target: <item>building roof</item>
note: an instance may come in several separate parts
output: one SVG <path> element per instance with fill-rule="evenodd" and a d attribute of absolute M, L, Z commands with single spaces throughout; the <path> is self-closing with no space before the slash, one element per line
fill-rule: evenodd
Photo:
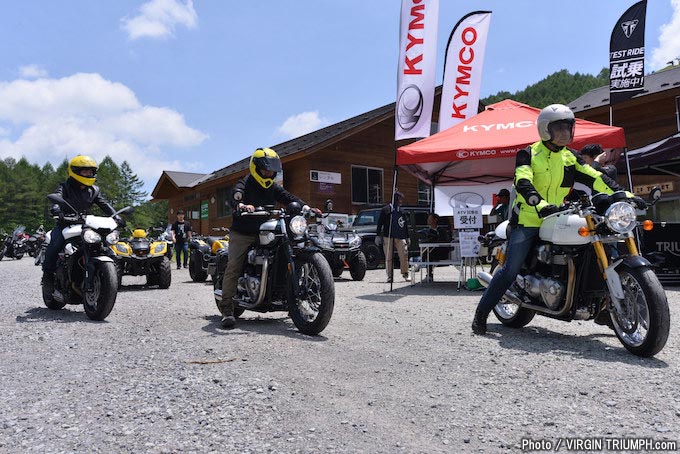
<path fill-rule="evenodd" d="M 272 147 L 281 158 L 300 152 L 310 152 L 320 148 L 328 146 L 351 134 L 358 132 L 382 121 L 394 115 L 395 103 L 392 103 L 329 126 L 279 144 Z M 194 185 L 221 178 L 249 168 L 250 156 L 214 172 L 199 181 L 194 182 Z"/>
<path fill-rule="evenodd" d="M 674 66 L 674 67 L 653 73 L 645 76 L 643 91 L 633 96 L 632 99 L 639 98 L 651 94 L 680 87 L 680 66 Z M 579 112 L 586 110 L 609 105 L 609 86 L 607 85 L 590 91 L 568 104 L 572 111 Z"/>
<path fill-rule="evenodd" d="M 172 171 L 163 171 L 177 187 L 191 187 L 195 185 L 197 181 L 201 180 L 206 174 Z"/>

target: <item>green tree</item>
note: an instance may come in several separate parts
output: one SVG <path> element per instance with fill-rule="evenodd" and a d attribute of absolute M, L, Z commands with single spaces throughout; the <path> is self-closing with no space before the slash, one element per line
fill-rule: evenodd
<path fill-rule="evenodd" d="M 139 205 L 143 202 L 147 195 L 147 193 L 142 190 L 144 184 L 133 171 L 127 161 L 124 160 L 120 168 L 120 181 L 118 185 L 120 196 L 119 202 L 122 207 L 127 206 L 134 206 Z"/>
<path fill-rule="evenodd" d="M 108 156 L 106 156 L 99 165 L 97 176 L 97 183 L 102 193 L 111 203 L 115 209 L 120 209 L 124 207 L 121 203 L 122 196 L 120 188 L 121 176 L 121 172 L 119 166 Z"/>

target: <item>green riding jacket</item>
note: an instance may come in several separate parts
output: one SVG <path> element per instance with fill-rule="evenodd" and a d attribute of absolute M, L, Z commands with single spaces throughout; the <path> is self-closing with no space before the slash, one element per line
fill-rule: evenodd
<path fill-rule="evenodd" d="M 565 147 L 556 152 L 551 151 L 540 141 L 520 151 L 517 156 L 514 182 L 517 194 L 512 212 L 511 225 L 521 225 L 527 227 L 539 227 L 542 222 L 539 212 L 548 205 L 552 204 L 558 206 L 562 204 L 576 182 L 580 182 L 592 189 L 593 193 L 604 192 L 609 194 L 622 189 L 615 181 L 586 164 L 576 152 Z M 526 201 L 532 195 L 538 195 L 541 200 L 536 206 L 529 206 Z"/>

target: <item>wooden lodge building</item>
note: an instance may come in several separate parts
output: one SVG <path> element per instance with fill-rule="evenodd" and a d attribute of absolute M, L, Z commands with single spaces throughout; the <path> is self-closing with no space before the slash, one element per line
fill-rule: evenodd
<path fill-rule="evenodd" d="M 336 213 L 355 214 L 362 209 L 382 205 L 391 199 L 394 171 L 395 145 L 400 146 L 408 142 L 394 144 L 394 103 L 392 103 L 341 122 L 271 147 L 280 155 L 283 166 L 283 185 L 310 205 L 321 207 L 326 199 L 332 198 Z M 249 172 L 249 160 L 253 150 L 245 150 L 246 158 L 208 174 L 164 171 L 152 192 L 153 200 L 167 199 L 169 203 L 168 221 L 172 222 L 178 209 L 184 209 L 193 228 L 201 234 L 210 234 L 212 228 L 231 226 L 231 211 L 226 201 L 234 184 Z M 672 136 L 680 131 L 678 112 L 680 105 L 680 65 L 645 76 L 645 90 L 628 101 L 615 105 L 613 111 L 613 125 L 624 127 L 629 150 Z M 680 220 L 680 171 L 651 175 L 633 172 L 633 184 L 641 195 L 650 184 L 665 184 L 664 201 L 657 206 L 664 215 L 664 220 Z M 609 125 L 609 90 L 606 86 L 591 91 L 569 104 L 577 117 Z M 398 188 L 405 196 L 407 204 L 429 206 L 432 189 L 403 170 L 398 177 Z M 434 105 L 438 106 L 442 88 L 438 88 Z M 439 118 L 435 108 L 433 119 Z"/>

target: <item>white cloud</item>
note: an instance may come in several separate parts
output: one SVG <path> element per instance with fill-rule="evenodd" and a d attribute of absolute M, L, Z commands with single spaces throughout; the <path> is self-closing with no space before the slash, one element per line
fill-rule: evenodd
<path fill-rule="evenodd" d="M 671 0 L 671 4 L 673 8 L 673 13 L 669 22 L 660 27 L 659 47 L 653 50 L 651 62 L 652 69 L 656 70 L 667 66 L 667 62 L 680 58 L 680 33 L 677 32 L 680 28 L 680 0 Z"/>
<path fill-rule="evenodd" d="M 7 134 L 0 134 L 0 159 L 11 157 L 18 159 L 24 156 L 31 162 L 59 164 L 63 159 L 81 153 L 90 155 L 99 161 L 107 154 L 119 163 L 126 159 L 138 175 L 148 183 L 153 184 L 164 170 L 179 170 L 192 171 L 199 167 L 199 163 L 186 164 L 169 157 L 167 147 L 185 148 L 199 145 L 207 138 L 206 134 L 188 126 L 180 113 L 168 108 L 142 105 L 132 90 L 122 84 L 109 81 L 97 74 L 81 73 L 59 79 L 21 80 L 0 83 L 0 129 Z"/>
<path fill-rule="evenodd" d="M 48 75 L 47 71 L 39 66 L 34 64 L 30 64 L 32 65 L 21 66 L 19 69 L 21 76 L 25 78 L 40 78 L 47 77 Z"/>
<path fill-rule="evenodd" d="M 194 9 L 192 0 L 187 0 L 184 3 L 179 0 L 151 0 L 139 7 L 139 15 L 131 18 L 123 18 L 121 28 L 126 31 L 130 39 L 136 39 L 144 37 L 159 39 L 167 38 L 174 35 L 175 26 L 182 25 L 189 29 L 195 28 L 197 23 L 197 15 Z"/>
<path fill-rule="evenodd" d="M 329 124 L 327 120 L 320 118 L 318 110 L 313 112 L 305 112 L 288 117 L 282 125 L 278 127 L 277 132 L 282 135 L 288 138 L 293 138 L 298 137 L 316 130 Z"/>

